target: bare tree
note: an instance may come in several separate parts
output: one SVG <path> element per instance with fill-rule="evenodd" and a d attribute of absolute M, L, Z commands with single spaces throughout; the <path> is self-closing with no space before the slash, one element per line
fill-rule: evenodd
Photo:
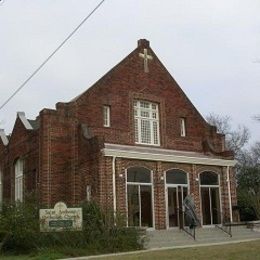
<path fill-rule="evenodd" d="M 217 127 L 217 132 L 225 135 L 226 144 L 226 148 L 231 150 L 234 151 L 235 156 L 237 157 L 242 152 L 242 148 L 248 143 L 250 136 L 249 130 L 247 127 L 240 125 L 235 129 L 233 129 L 231 124 L 232 120 L 229 116 L 222 116 L 212 113 L 207 116 L 206 115 L 206 119 L 210 125 L 213 125 Z"/>
<path fill-rule="evenodd" d="M 255 120 L 260 121 L 260 115 L 255 115 L 254 118 Z"/>
<path fill-rule="evenodd" d="M 251 218 L 254 214 L 256 219 L 260 219 L 260 142 L 257 142 L 248 149 L 243 149 L 243 153 L 240 154 L 239 163 L 237 170 L 237 180 L 238 188 L 237 186 L 238 194 L 238 204 L 239 204 L 243 214 L 246 218 L 250 217 L 249 211 L 252 213 Z"/>

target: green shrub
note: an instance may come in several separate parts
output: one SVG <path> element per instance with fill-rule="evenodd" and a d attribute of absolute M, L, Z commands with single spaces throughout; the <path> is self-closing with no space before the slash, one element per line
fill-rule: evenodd
<path fill-rule="evenodd" d="M 17 202 L 16 204 L 4 204 L 2 207 L 2 211 L 0 217 L 0 227 L 2 235 L 3 250 L 16 250 L 19 252 L 23 251 L 27 251 L 37 246 L 39 229 L 38 213 L 38 209 L 36 204 L 26 203 L 21 203 Z"/>
<path fill-rule="evenodd" d="M 66 255 L 76 256 L 83 254 L 96 254 L 100 253 L 124 251 L 140 249 L 144 246 L 140 238 L 141 234 L 139 229 L 124 227 L 125 219 L 121 216 L 117 216 L 117 225 L 114 225 L 114 213 L 108 210 L 105 214 L 97 204 L 84 202 L 81 206 L 83 210 L 83 231 L 51 232 L 39 232 L 39 207 L 35 201 L 31 200 L 23 203 L 4 204 L 0 216 L 0 239 L 2 242 L 2 250 L 6 252 L 23 253 L 53 250 L 57 252 L 62 252 Z"/>

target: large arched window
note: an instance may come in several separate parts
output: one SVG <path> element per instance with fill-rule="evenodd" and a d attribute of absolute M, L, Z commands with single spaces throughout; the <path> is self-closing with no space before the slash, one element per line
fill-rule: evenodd
<path fill-rule="evenodd" d="M 22 202 L 23 200 L 23 173 L 24 163 L 22 159 L 18 159 L 15 163 L 15 201 L 19 201 L 18 200 Z"/>

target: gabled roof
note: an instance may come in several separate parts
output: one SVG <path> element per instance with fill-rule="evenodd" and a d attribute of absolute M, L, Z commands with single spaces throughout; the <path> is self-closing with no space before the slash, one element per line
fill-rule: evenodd
<path fill-rule="evenodd" d="M 150 47 L 150 43 L 148 40 L 144 39 L 140 39 L 139 41 L 138 39 L 138 44 L 137 48 L 136 48 L 122 60 L 111 69 L 97 81 L 90 87 L 82 93 L 77 96 L 71 100 L 69 101 L 71 102 L 75 102 L 79 100 L 84 94 L 88 92 L 94 87 L 100 83 L 108 76 L 114 72 L 112 71 L 114 71 L 128 60 L 140 47 L 148 48 L 154 53 Z"/>
<path fill-rule="evenodd" d="M 39 120 L 32 120 L 28 119 L 28 121 L 34 130 L 35 130 L 39 129 L 40 123 L 39 125 Z"/>
<path fill-rule="evenodd" d="M 72 103 L 77 103 L 86 95 L 90 94 L 91 91 L 95 88 L 100 85 L 101 86 L 106 84 L 104 84 L 105 80 L 114 76 L 118 73 L 118 69 L 123 68 L 129 61 L 138 59 L 141 60 L 140 57 L 141 53 L 139 52 L 145 50 L 149 52 L 152 56 L 154 58 L 152 59 L 157 61 L 159 65 L 158 66 L 165 72 L 165 76 L 170 79 L 170 80 L 180 94 L 180 95 L 184 97 L 189 105 L 193 107 L 193 108 L 197 113 L 204 124 L 208 124 L 204 118 L 190 100 L 176 81 L 164 65 L 157 56 L 153 50 L 150 46 L 150 42 L 148 40 L 144 39 L 139 39 L 138 42 L 137 48 L 136 48 L 128 55 L 121 61 L 116 65 L 97 81 L 90 87 L 85 91 L 70 101 Z"/>

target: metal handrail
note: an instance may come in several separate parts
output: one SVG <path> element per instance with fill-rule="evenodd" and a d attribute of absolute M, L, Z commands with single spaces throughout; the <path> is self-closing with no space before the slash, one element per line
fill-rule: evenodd
<path fill-rule="evenodd" d="M 180 208 L 179 207 L 178 211 L 183 214 L 184 221 L 183 226 L 179 226 L 180 229 L 182 230 L 190 236 L 195 240 L 196 240 L 196 226 L 195 222 L 190 224 L 188 228 L 185 228 L 185 220 L 186 212 L 184 211 Z"/>
<path fill-rule="evenodd" d="M 217 208 L 213 208 L 213 210 L 214 210 L 219 214 L 220 214 L 222 221 L 222 225 L 220 224 L 215 224 L 216 227 L 221 230 L 225 233 L 229 235 L 231 238 L 232 236 L 232 227 L 231 222 L 229 217 L 227 217 L 223 214 L 221 214 L 221 213 Z M 227 229 L 223 228 L 226 227 L 227 227 Z"/>

